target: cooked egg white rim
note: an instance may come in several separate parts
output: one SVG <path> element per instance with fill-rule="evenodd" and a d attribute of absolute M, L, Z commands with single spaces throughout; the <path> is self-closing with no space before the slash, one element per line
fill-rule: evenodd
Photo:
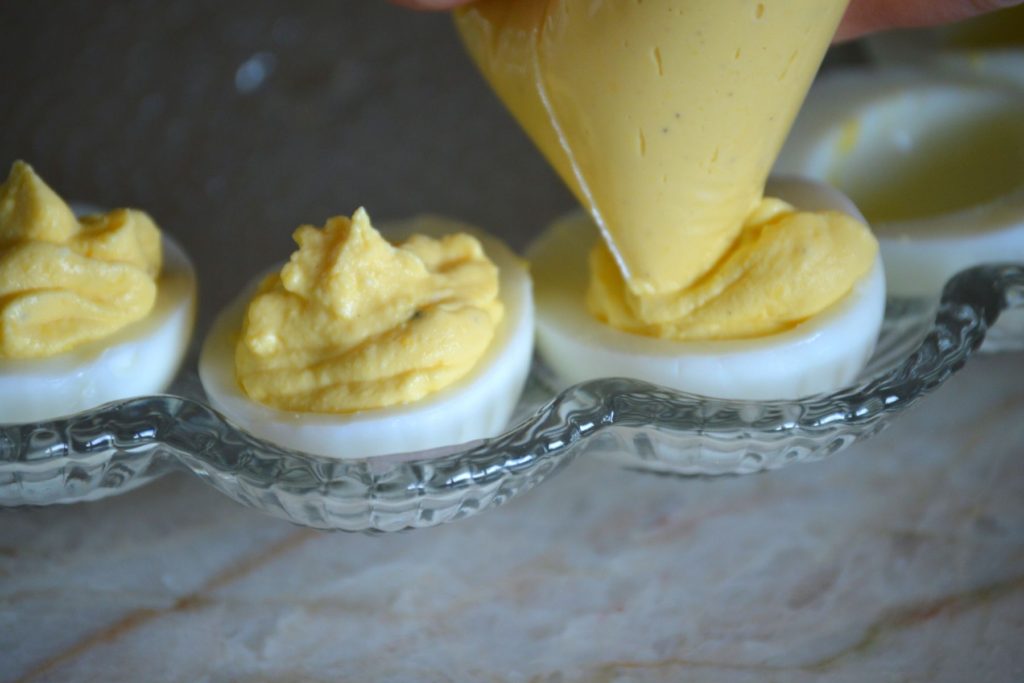
<path fill-rule="evenodd" d="M 489 347 L 472 371 L 458 382 L 413 403 L 343 414 L 304 413 L 280 410 L 252 401 L 240 390 L 235 377 L 234 350 L 247 304 L 261 278 L 257 278 L 216 319 L 202 347 L 199 364 L 200 378 L 211 405 L 244 431 L 289 449 L 346 460 L 436 449 L 463 448 L 465 443 L 495 435 L 505 427 L 528 375 L 532 357 L 534 322 L 532 287 L 527 265 L 502 242 L 474 228 L 439 217 L 425 216 L 385 225 L 380 232 L 392 240 L 416 233 L 438 236 L 454 232 L 468 232 L 479 239 L 488 257 L 499 267 L 499 296 L 506 310 Z M 411 440 L 401 427 L 411 429 L 410 425 L 428 425 L 421 437 Z"/>
<path fill-rule="evenodd" d="M 826 181 L 843 162 L 843 128 L 868 116 L 898 117 L 902 126 L 917 126 L 917 113 L 927 109 L 932 117 L 942 116 L 942 108 L 948 108 L 952 117 L 967 107 L 1020 110 L 1024 136 L 1024 91 L 942 75 L 927 70 L 894 68 L 883 71 L 851 70 L 831 75 L 814 86 L 777 161 L 776 172 L 795 174 Z M 1018 186 L 1001 196 L 970 206 L 935 215 L 872 223 L 881 247 L 885 264 L 888 290 L 891 295 L 913 297 L 928 296 L 937 297 L 946 281 L 960 270 L 984 262 L 1024 261 L 1024 176 Z M 872 140 L 857 143 L 871 145 Z"/>
<path fill-rule="evenodd" d="M 536 293 L 538 349 L 552 373 L 556 390 L 586 380 L 617 376 L 644 380 L 689 393 L 739 400 L 794 399 L 835 389 L 853 380 L 874 351 L 885 308 L 885 280 L 880 257 L 876 259 L 869 273 L 856 283 L 850 293 L 819 314 L 784 332 L 754 339 L 688 342 L 658 339 L 621 331 L 596 320 L 585 308 L 584 299 L 588 279 L 587 252 L 597 234 L 594 229 L 581 230 L 581 214 L 574 214 L 558 222 L 531 245 L 527 252 L 533 266 Z M 767 191 L 805 210 L 839 209 L 864 220 L 849 200 L 831 188 L 803 180 L 775 178 Z M 802 367 L 796 370 L 789 366 L 794 355 L 799 354 Z"/>
<path fill-rule="evenodd" d="M 881 69 L 920 68 L 933 73 L 975 80 L 983 79 L 990 82 L 1024 88 L 1024 48 L 1004 45 L 966 47 L 948 44 L 948 36 L 941 35 L 958 26 L 954 24 L 946 27 L 923 29 L 907 29 L 884 32 L 869 36 L 863 42 L 869 58 Z"/>
<path fill-rule="evenodd" d="M 922 111 L 927 111 L 931 121 L 947 115 L 952 119 L 969 109 L 991 112 L 1002 110 L 1021 113 L 1024 129 L 1024 92 L 1000 86 L 938 75 L 923 69 L 891 69 L 882 74 L 861 69 L 836 72 L 814 85 L 773 168 L 776 174 L 797 176 L 832 184 L 834 169 L 841 167 L 845 156 L 843 137 L 847 125 L 858 125 L 868 116 L 881 117 L 888 123 L 897 122 L 911 135 L 917 133 Z M 970 226 L 973 234 L 1015 228 L 1024 218 L 1024 181 L 1023 177 L 1020 185 L 1004 195 L 970 206 L 934 215 L 894 221 L 873 221 L 872 228 L 883 237 L 894 235 L 924 240 L 965 234 L 965 226 Z M 891 141 L 865 140 L 863 130 L 856 133 L 857 145 L 877 146 Z M 980 219 L 986 220 L 981 226 L 975 222 Z"/>
<path fill-rule="evenodd" d="M 194 268 L 182 247 L 166 234 L 162 236 L 163 260 L 154 307 L 146 317 L 128 325 L 108 337 L 90 342 L 54 357 L 33 359 L 0 359 L 0 423 L 28 423 L 62 417 L 112 401 L 159 393 L 166 390 L 177 374 L 189 344 L 196 311 L 196 280 Z"/>

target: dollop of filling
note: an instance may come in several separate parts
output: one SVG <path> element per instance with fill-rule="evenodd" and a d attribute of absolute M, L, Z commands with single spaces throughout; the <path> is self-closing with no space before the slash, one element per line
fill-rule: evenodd
<path fill-rule="evenodd" d="M 799 212 L 782 200 L 765 198 L 747 219 L 737 240 L 708 272 L 683 289 L 665 294 L 638 294 L 630 290 L 612 254 L 602 240 L 590 251 L 590 280 L 586 304 L 596 318 L 624 331 L 654 337 L 689 341 L 752 338 L 785 331 L 821 312 L 846 295 L 871 268 L 878 249 L 877 241 L 865 224 L 841 212 Z"/>
<path fill-rule="evenodd" d="M 27 359 L 53 356 L 108 336 L 149 314 L 155 302 L 162 255 L 160 230 L 146 213 L 128 208 L 77 219 L 66 203 L 24 162 L 17 161 L 0 189 L 0 359 Z"/>
<path fill-rule="evenodd" d="M 303 225 L 293 233 L 299 248 L 281 270 L 264 279 L 248 305 L 235 354 L 236 377 L 244 393 L 257 402 L 279 409 L 303 412 L 342 413 L 409 403 L 445 388 L 467 375 L 488 349 L 505 310 L 498 296 L 498 271 L 475 237 L 460 232 L 437 239 L 417 234 L 393 246 L 374 229 L 365 210 L 359 208 L 351 219 L 341 216 L 329 219 L 323 229 Z"/>
<path fill-rule="evenodd" d="M 633 2 L 602 0 L 479 0 L 457 12 L 457 24 L 467 48 L 489 82 L 593 218 L 605 240 L 592 254 L 588 309 L 602 321 L 628 332 L 681 340 L 741 338 L 772 334 L 801 322 L 841 299 L 870 268 L 878 247 L 866 227 L 840 214 L 804 214 L 763 194 L 767 176 L 846 7 L 848 0 L 649 0 Z"/>

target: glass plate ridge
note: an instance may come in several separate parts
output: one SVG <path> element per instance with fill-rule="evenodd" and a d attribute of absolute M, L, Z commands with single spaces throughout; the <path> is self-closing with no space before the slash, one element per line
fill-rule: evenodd
<path fill-rule="evenodd" d="M 632 379 L 610 378 L 585 382 L 557 394 L 544 388 L 544 367 L 535 368 L 520 404 L 515 425 L 497 437 L 431 451 L 353 459 L 322 457 L 292 451 L 248 435 L 205 404 L 193 370 L 185 371 L 170 394 L 116 402 L 72 416 L 37 424 L 0 426 L 0 506 L 41 505 L 92 500 L 134 488 L 176 469 L 189 471 L 234 500 L 295 523 L 318 528 L 354 531 L 388 531 L 429 526 L 462 518 L 503 503 L 542 482 L 582 453 L 607 458 L 631 468 L 688 475 L 743 474 L 823 458 L 875 433 L 962 367 L 1004 310 L 1024 307 L 1024 265 L 975 266 L 950 280 L 937 307 L 918 300 L 890 300 L 877 350 L 859 382 L 842 390 L 793 401 L 728 401 L 687 394 Z M 338 443 L 338 456 L 344 456 L 344 443 Z"/>

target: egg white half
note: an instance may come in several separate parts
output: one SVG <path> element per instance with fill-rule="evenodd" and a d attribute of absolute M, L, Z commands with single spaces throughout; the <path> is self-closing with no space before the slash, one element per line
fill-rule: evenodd
<path fill-rule="evenodd" d="M 413 403 L 345 414 L 302 413 L 278 410 L 252 401 L 239 388 L 235 374 L 234 352 L 245 310 L 258 279 L 217 318 L 203 346 L 199 366 L 200 378 L 212 406 L 247 432 L 287 448 L 330 457 L 355 458 L 432 449 L 473 441 L 500 433 L 507 425 L 529 371 L 533 350 L 534 318 L 531 280 L 525 263 L 500 241 L 470 227 L 443 218 L 424 216 L 384 226 L 380 232 L 391 240 L 418 233 L 437 237 L 454 232 L 467 232 L 479 238 L 487 255 L 499 268 L 499 296 L 504 305 L 504 316 L 487 351 L 468 375 L 447 388 Z"/>
<path fill-rule="evenodd" d="M 856 283 L 851 292 L 823 312 L 788 331 L 755 339 L 699 342 L 682 342 L 652 338 L 621 331 L 596 320 L 586 309 L 584 301 L 589 278 L 587 255 L 598 234 L 588 216 L 578 212 L 558 221 L 528 248 L 536 291 L 538 351 L 552 373 L 554 386 L 559 389 L 583 381 L 605 377 L 631 377 L 699 395 L 746 400 L 790 399 L 833 390 L 850 383 L 871 357 L 881 325 L 885 304 L 885 285 L 881 260 L 877 259 L 869 273 Z M 769 184 L 768 194 L 785 200 L 804 210 L 840 210 L 863 220 L 851 202 L 835 190 L 816 183 L 792 179 L 778 179 Z"/>
<path fill-rule="evenodd" d="M 885 266 L 888 292 L 894 296 L 937 298 L 947 280 L 962 269 L 985 262 L 1024 261 L 1024 91 L 984 83 L 972 82 L 923 70 L 893 69 L 882 72 L 859 70 L 835 74 L 814 86 L 776 163 L 776 172 L 794 174 L 830 182 L 857 201 L 863 189 L 889 177 L 897 183 L 904 168 L 919 148 L 938 139 L 951 146 L 962 145 L 955 133 L 974 123 L 982 128 L 994 114 L 1020 121 L 1015 138 L 1004 140 L 1007 154 L 1016 149 L 1020 160 L 1019 178 L 999 178 L 1008 191 L 973 205 L 901 220 L 871 221 L 879 241 Z M 975 173 L 977 169 L 958 169 L 959 173 Z M 908 204 L 910 216 L 915 206 Z"/>
<path fill-rule="evenodd" d="M 115 400 L 159 393 L 167 388 L 176 375 L 188 346 L 195 316 L 196 280 L 194 269 L 183 249 L 165 234 L 163 240 L 163 265 L 158 281 L 157 297 L 152 311 L 144 318 L 123 328 L 114 334 L 50 358 L 0 360 L 0 423 L 22 423 L 37 422 L 72 414 Z"/>
<path fill-rule="evenodd" d="M 886 31 L 868 36 L 862 43 L 870 60 L 876 65 L 871 74 L 908 67 L 921 68 L 933 73 L 977 81 L 987 81 L 997 84 L 1024 87 L 1024 48 L 1005 45 L 977 46 L 969 48 L 954 47 L 957 33 L 965 24 L 957 23 L 935 28 L 908 30 Z"/>

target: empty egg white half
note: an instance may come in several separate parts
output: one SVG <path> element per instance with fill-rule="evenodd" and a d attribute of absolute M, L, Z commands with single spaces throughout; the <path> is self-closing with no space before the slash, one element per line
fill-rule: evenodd
<path fill-rule="evenodd" d="M 556 388 L 603 377 L 630 377 L 683 391 L 714 397 L 744 400 L 790 399 L 833 390 L 850 383 L 869 360 L 877 339 L 885 307 L 885 282 L 880 258 L 846 296 L 819 314 L 785 332 L 752 339 L 715 341 L 683 342 L 648 337 L 618 330 L 594 318 L 585 307 L 585 293 L 589 282 L 588 251 L 599 235 L 588 216 L 578 212 L 554 223 L 528 250 L 536 291 L 538 351 L 551 372 Z M 797 180 L 776 180 L 769 184 L 767 194 L 782 199 L 803 210 L 840 210 L 861 219 L 855 207 L 841 194 L 820 184 Z"/>
<path fill-rule="evenodd" d="M 195 316 L 196 282 L 194 269 L 183 249 L 165 234 L 162 241 L 163 260 L 154 307 L 146 317 L 127 326 L 112 335 L 49 358 L 0 360 L 0 424 L 38 422 L 72 414 L 115 400 L 161 393 L 167 388 L 176 375 L 188 346 Z"/>
<path fill-rule="evenodd" d="M 199 366 L 201 381 L 212 406 L 249 433 L 290 449 L 331 457 L 354 458 L 428 450 L 454 445 L 499 434 L 507 425 L 529 372 L 533 349 L 534 317 L 531 280 L 525 262 L 498 240 L 468 226 L 438 217 L 425 216 L 384 226 L 380 232 L 392 241 L 416 233 L 437 237 L 456 232 L 468 232 L 479 239 L 487 255 L 499 269 L 499 296 L 504 306 L 504 316 L 487 351 L 467 376 L 439 391 L 413 403 L 343 414 L 308 413 L 283 411 L 254 402 L 243 393 L 236 380 L 234 354 L 245 311 L 259 278 L 217 318 L 202 348 Z"/>
<path fill-rule="evenodd" d="M 797 174 L 826 181 L 847 194 L 866 215 L 880 242 L 890 296 L 938 296 L 945 282 L 959 270 L 985 262 L 1024 261 L 1024 90 L 958 79 L 917 70 L 893 70 L 882 72 L 857 70 L 828 77 L 814 87 L 776 164 L 776 172 Z"/>
<path fill-rule="evenodd" d="M 983 80 L 1024 88 L 1024 8 L 1017 8 L 980 17 L 972 21 L 955 23 L 933 28 L 886 31 L 869 36 L 863 41 L 868 57 L 881 69 L 904 68 L 922 68 L 932 73 L 964 78 L 976 82 Z M 1016 36 L 1016 41 L 1008 40 L 1012 34 Z"/>

